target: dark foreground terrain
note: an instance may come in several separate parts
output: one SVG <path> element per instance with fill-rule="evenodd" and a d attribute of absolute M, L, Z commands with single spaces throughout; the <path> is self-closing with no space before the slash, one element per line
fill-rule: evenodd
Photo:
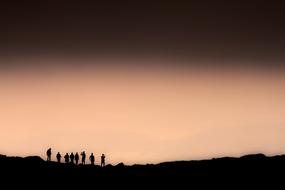
<path fill-rule="evenodd" d="M 125 188 L 138 189 L 138 188 L 157 189 L 168 187 L 175 189 L 270 189 L 285 189 L 285 155 L 268 157 L 262 154 L 249 155 L 238 158 L 227 157 L 208 160 L 167 162 L 154 165 L 151 164 L 127 166 L 120 164 L 115 166 L 109 165 L 103 168 L 96 166 L 87 165 L 83 166 L 81 165 L 77 166 L 69 164 L 60 164 L 53 162 L 47 162 L 36 156 L 23 158 L 0 156 L 1 187 L 10 187 L 19 186 L 23 188 L 30 187 L 36 187 L 36 189 L 40 189 L 48 187 L 54 189 L 61 187 L 65 189 L 74 187 L 78 187 L 92 189 L 101 189 L 103 186 L 107 188 L 111 186 L 117 189 Z"/>

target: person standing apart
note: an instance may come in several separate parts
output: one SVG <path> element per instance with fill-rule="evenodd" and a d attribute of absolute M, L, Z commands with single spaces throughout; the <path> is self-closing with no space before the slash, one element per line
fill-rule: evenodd
<path fill-rule="evenodd" d="M 51 148 L 49 148 L 46 153 L 47 155 L 47 161 L 51 161 L 51 157 L 52 151 L 51 153 Z"/>

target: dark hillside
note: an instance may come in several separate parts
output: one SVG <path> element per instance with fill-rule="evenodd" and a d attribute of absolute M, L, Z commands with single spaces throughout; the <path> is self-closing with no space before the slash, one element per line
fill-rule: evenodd
<path fill-rule="evenodd" d="M 0 156 L 0 168 L 2 185 L 23 186 L 43 185 L 53 187 L 53 186 L 72 187 L 79 186 L 83 187 L 88 186 L 101 186 L 110 187 L 108 186 L 123 187 L 180 187 L 232 189 L 285 189 L 285 155 L 268 157 L 262 154 L 248 155 L 239 158 L 233 158 L 229 157 L 219 158 L 214 158 L 210 160 L 192 161 L 181 161 L 167 162 L 154 165 L 152 164 L 127 166 L 122 163 L 115 166 L 109 165 L 103 168 L 96 166 L 87 165 L 83 166 L 81 165 L 77 166 L 69 164 L 61 164 L 53 162 L 47 162 L 36 156 L 26 157 L 25 158 Z"/>

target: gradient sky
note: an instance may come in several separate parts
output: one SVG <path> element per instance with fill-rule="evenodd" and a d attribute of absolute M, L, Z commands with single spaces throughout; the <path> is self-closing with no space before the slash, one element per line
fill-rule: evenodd
<path fill-rule="evenodd" d="M 96 66 L 85 64 L 85 66 L 67 66 L 63 64 L 61 66 L 13 68 L 0 73 L 0 101 L 1 153 L 12 155 L 38 155 L 45 156 L 45 150 L 50 147 L 59 152 L 81 151 L 94 152 L 97 156 L 102 153 L 106 153 L 109 162 L 116 163 L 122 161 L 130 164 L 182 159 L 199 159 L 217 156 L 238 156 L 243 154 L 261 152 L 269 154 L 278 154 L 284 152 L 285 96 L 284 84 L 285 80 L 283 72 L 253 69 L 241 67 L 222 69 L 207 69 L 203 67 L 161 67 L 115 66 Z M 119 59 L 101 59 L 100 63 L 108 65 Z M 159 59 L 140 59 L 141 63 L 159 62 Z M 58 61 L 71 63 L 70 60 L 45 59 L 54 63 Z M 132 59 L 120 60 L 125 63 L 137 61 Z M 87 60 L 71 60 L 80 62 L 84 65 Z M 33 59 L 29 63 L 40 61 Z"/>
<path fill-rule="evenodd" d="M 212 0 L 164 1 L 140 1 L 128 0 L 114 1 L 34 1 L 0 2 L 0 154 L 17 155 L 39 155 L 45 157 L 45 152 L 48 147 L 53 147 L 54 156 L 57 150 L 62 153 L 74 151 L 94 152 L 97 157 L 102 153 L 107 154 L 107 162 L 113 163 L 124 162 L 129 164 L 188 159 L 200 159 L 218 156 L 237 156 L 250 153 L 262 152 L 268 154 L 282 154 L 285 149 L 284 127 L 285 121 L 285 60 L 284 51 L 285 47 L 284 2 L 271 0 L 247 1 Z"/>

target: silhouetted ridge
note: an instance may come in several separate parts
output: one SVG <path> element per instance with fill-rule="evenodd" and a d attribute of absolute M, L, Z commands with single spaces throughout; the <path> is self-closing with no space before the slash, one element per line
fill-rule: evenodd
<path fill-rule="evenodd" d="M 31 162 L 40 163 L 44 162 L 44 161 L 41 157 L 37 156 L 30 156 L 23 158 L 27 161 Z"/>
<path fill-rule="evenodd" d="M 267 158 L 264 154 L 258 153 L 260 154 L 256 154 L 246 155 L 239 158 L 243 159 L 263 159 Z"/>
<path fill-rule="evenodd" d="M 131 185 L 132 183 L 147 188 L 152 184 L 154 184 L 161 188 L 173 186 L 176 188 L 183 187 L 195 188 L 228 189 L 285 189 L 285 182 L 283 174 L 285 170 L 285 155 L 280 155 L 268 157 L 263 154 L 254 154 L 252 155 L 246 155 L 239 158 L 229 157 L 215 158 L 206 160 L 178 161 L 142 165 L 136 164 L 129 166 L 122 163 L 115 165 L 108 164 L 104 167 L 97 165 L 83 164 L 61 163 L 50 161 L 45 161 L 41 158 L 37 156 L 31 156 L 23 158 L 19 157 L 7 157 L 4 155 L 0 155 L 0 168 L 2 181 L 12 183 L 16 180 L 17 182 L 21 181 L 24 183 L 28 182 L 46 184 L 53 186 L 58 183 L 64 187 L 77 185 L 81 187 L 90 185 L 111 186 L 115 185 L 117 188 L 136 187 Z"/>

